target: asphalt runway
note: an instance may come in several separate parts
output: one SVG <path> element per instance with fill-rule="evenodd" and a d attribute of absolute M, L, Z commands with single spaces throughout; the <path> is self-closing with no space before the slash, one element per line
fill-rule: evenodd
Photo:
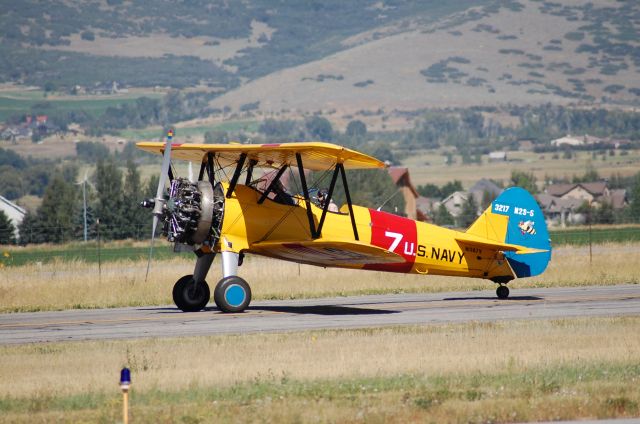
<path fill-rule="evenodd" d="M 170 337 L 261 332 L 276 332 L 400 325 L 411 325 L 482 321 L 632 315 L 640 315 L 640 284 L 601 287 L 522 289 L 512 289 L 510 299 L 498 300 L 494 291 L 380 295 L 298 300 L 254 301 L 244 314 L 223 314 L 211 303 L 204 312 L 184 313 L 172 306 L 133 307 L 110 309 L 0 314 L 0 344 L 10 344 L 151 337 Z"/>

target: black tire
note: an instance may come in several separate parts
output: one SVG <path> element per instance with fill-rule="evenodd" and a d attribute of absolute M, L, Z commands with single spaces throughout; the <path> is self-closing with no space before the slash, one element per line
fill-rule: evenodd
<path fill-rule="evenodd" d="M 235 313 L 242 312 L 248 307 L 251 300 L 251 290 L 249 284 L 243 279 L 237 276 L 228 276 L 219 281 L 214 291 L 214 301 L 220 310 L 227 313 Z"/>
<path fill-rule="evenodd" d="M 200 282 L 194 291 L 193 275 L 186 275 L 181 278 L 175 283 L 172 294 L 175 305 L 184 312 L 196 312 L 202 310 L 210 300 L 210 290 L 206 281 Z"/>
<path fill-rule="evenodd" d="M 497 297 L 501 299 L 505 299 L 508 298 L 509 294 L 509 290 L 507 286 L 501 285 L 496 290 Z"/>

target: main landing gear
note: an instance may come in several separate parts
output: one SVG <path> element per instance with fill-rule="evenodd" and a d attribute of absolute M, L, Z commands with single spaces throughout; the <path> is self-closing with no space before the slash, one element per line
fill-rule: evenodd
<path fill-rule="evenodd" d="M 223 278 L 217 283 L 214 292 L 214 301 L 221 312 L 231 313 L 243 312 L 249 305 L 252 297 L 250 285 L 237 274 L 239 255 L 233 252 L 222 252 L 222 258 Z M 204 309 L 210 299 L 210 288 L 204 279 L 213 261 L 214 253 L 208 253 L 199 255 L 193 275 L 188 275 L 181 278 L 175 283 L 173 290 L 173 300 L 177 307 L 185 312 L 195 312 Z"/>

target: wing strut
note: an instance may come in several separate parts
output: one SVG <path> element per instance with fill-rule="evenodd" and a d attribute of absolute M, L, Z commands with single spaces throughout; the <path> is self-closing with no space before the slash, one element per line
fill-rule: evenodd
<path fill-rule="evenodd" d="M 271 193 L 273 189 L 277 183 L 280 179 L 282 175 L 289 166 L 288 164 L 284 164 L 278 171 L 276 175 L 271 181 L 271 182 L 267 188 L 262 194 L 258 201 L 258 204 L 262 204 L 267 197 L 269 193 Z"/>
<path fill-rule="evenodd" d="M 341 163 L 336 165 L 336 168 L 339 168 L 342 178 L 343 185 L 348 206 L 350 216 L 353 230 L 354 234 L 355 240 L 359 240 L 353 209 L 353 207 L 349 191 L 345 172 L 343 164 Z"/>
<path fill-rule="evenodd" d="M 302 158 L 300 153 L 296 153 L 296 157 L 300 179 L 303 190 L 304 198 L 305 199 L 307 216 L 309 221 L 310 232 L 313 239 L 319 238 L 319 231 L 317 232 L 315 228 L 313 213 L 311 209 L 311 204 L 310 200 L 309 191 L 306 183 L 306 179 L 302 162 Z"/>
<path fill-rule="evenodd" d="M 201 164 L 198 177 L 198 181 L 202 181 L 204 176 L 204 173 L 207 168 L 207 162 L 206 162 L 203 160 Z"/>
<path fill-rule="evenodd" d="M 245 181 L 245 185 L 249 185 L 250 184 L 252 180 L 252 176 L 254 168 L 258 161 L 254 159 L 250 159 L 248 167 Z"/>
<path fill-rule="evenodd" d="M 215 180 L 214 159 L 214 154 L 208 151 L 207 156 L 207 171 L 209 179 L 209 183 L 210 182 L 213 187 L 214 185 Z"/>
<path fill-rule="evenodd" d="M 328 209 L 330 204 L 330 200 L 332 197 L 339 171 L 338 165 L 335 167 L 327 196 L 327 200 L 325 203 L 319 224 L 317 230 L 317 237 L 320 237 L 323 226 Z"/>
<path fill-rule="evenodd" d="M 226 197 L 230 199 L 232 195 L 241 173 L 244 163 L 246 159 L 247 155 L 246 153 L 242 153 L 240 156 L 235 169 L 234 174 L 230 182 Z"/>

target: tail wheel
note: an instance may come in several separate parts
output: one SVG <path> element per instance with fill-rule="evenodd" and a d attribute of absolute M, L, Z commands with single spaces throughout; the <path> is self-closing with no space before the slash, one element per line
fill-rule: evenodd
<path fill-rule="evenodd" d="M 184 312 L 194 312 L 202 310 L 210 300 L 210 290 L 208 285 L 205 280 L 196 285 L 194 283 L 192 275 L 186 275 L 178 280 L 175 284 L 172 292 L 175 305 Z"/>
<path fill-rule="evenodd" d="M 243 312 L 248 307 L 251 300 L 251 290 L 249 284 L 243 279 L 237 276 L 228 276 L 219 281 L 214 291 L 214 300 L 219 309 L 224 312 L 231 313 Z"/>
<path fill-rule="evenodd" d="M 496 290 L 497 297 L 500 299 L 504 299 L 508 298 L 509 294 L 509 290 L 507 286 L 503 285 L 500 285 Z"/>

